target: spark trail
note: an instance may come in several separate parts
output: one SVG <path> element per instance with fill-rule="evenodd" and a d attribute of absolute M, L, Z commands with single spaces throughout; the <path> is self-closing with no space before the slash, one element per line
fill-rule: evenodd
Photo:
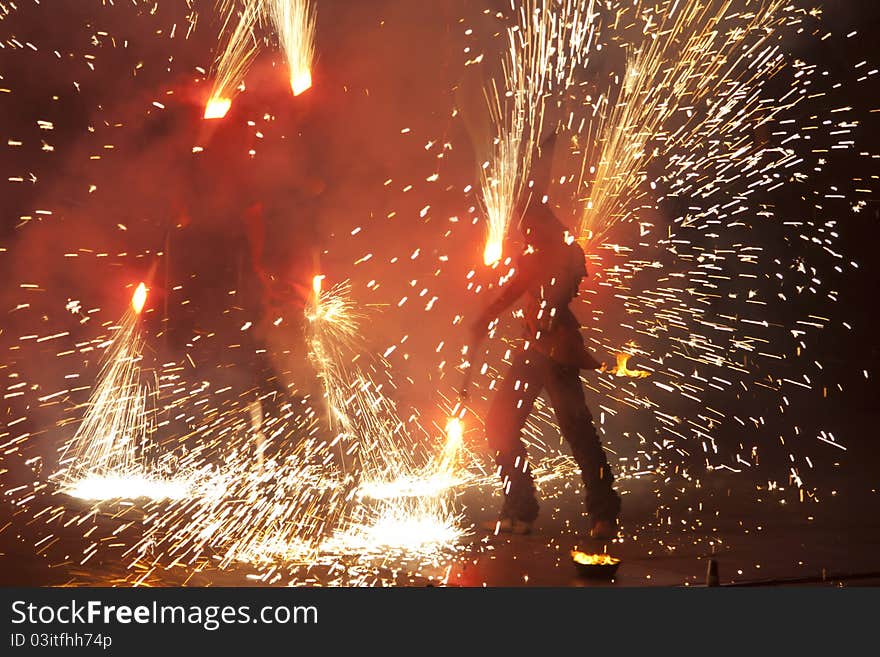
<path fill-rule="evenodd" d="M 151 474 L 147 459 L 152 440 L 151 401 L 154 395 L 144 383 L 140 364 L 144 341 L 139 328 L 140 315 L 147 298 L 147 288 L 140 282 L 133 295 L 131 304 L 106 351 L 97 384 L 85 406 L 85 414 L 73 438 L 64 446 L 59 463 L 62 469 L 54 476 L 61 489 L 74 497 L 96 500 L 131 497 L 178 498 L 186 494 L 186 485 Z"/>
<path fill-rule="evenodd" d="M 267 11 L 274 25 L 280 46 L 288 63 L 290 74 L 290 83 L 293 94 L 297 96 L 312 87 L 312 67 L 315 54 L 315 35 L 316 15 L 312 3 L 308 0 L 266 0 L 268 4 Z"/>
<path fill-rule="evenodd" d="M 258 51 L 258 42 L 254 32 L 262 11 L 262 0 L 246 0 L 236 22 L 235 16 L 237 12 L 235 3 L 225 1 L 220 8 L 224 13 L 225 18 L 222 32 L 227 32 L 231 22 L 236 24 L 231 32 L 225 46 L 215 60 L 212 89 L 204 111 L 204 119 L 221 119 L 227 114 L 247 71 Z"/>

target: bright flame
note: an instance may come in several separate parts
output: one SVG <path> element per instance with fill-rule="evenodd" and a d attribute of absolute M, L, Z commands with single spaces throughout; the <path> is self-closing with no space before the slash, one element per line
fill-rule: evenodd
<path fill-rule="evenodd" d="M 204 117 L 206 119 L 219 119 L 225 117 L 229 110 L 232 102 L 230 98 L 211 98 L 208 102 L 205 108 Z"/>
<path fill-rule="evenodd" d="M 324 278 L 324 275 L 317 275 L 313 277 L 313 284 L 312 286 L 316 301 L 320 299 L 321 292 L 322 288 L 322 282 Z"/>
<path fill-rule="evenodd" d="M 491 266 L 497 263 L 502 258 L 502 246 L 501 239 L 490 239 L 486 244 L 483 256 L 485 266 Z"/>
<path fill-rule="evenodd" d="M 428 479 L 431 486 L 451 487 L 463 482 L 460 459 L 463 447 L 463 425 L 459 417 L 450 417 L 445 427 L 446 440 L 443 449 L 435 463 L 434 474 Z"/>
<path fill-rule="evenodd" d="M 462 440 L 463 430 L 462 424 L 460 418 L 454 417 L 449 419 L 446 425 L 445 430 L 447 436 L 448 442 L 447 444 L 454 444 L 456 447 L 460 445 Z"/>
<path fill-rule="evenodd" d="M 266 5 L 267 13 L 276 30 L 279 45 L 287 61 L 290 73 L 290 83 L 294 96 L 301 94 L 312 86 L 311 69 L 315 54 L 315 40 L 316 12 L 310 0 L 267 0 Z"/>
<path fill-rule="evenodd" d="M 310 70 L 299 71 L 297 74 L 291 76 L 291 86 L 294 96 L 297 96 L 309 89 L 312 85 L 312 78 Z"/>
<path fill-rule="evenodd" d="M 245 0 L 241 3 L 230 0 L 223 0 L 219 8 L 223 21 L 222 34 L 229 34 L 226 44 L 218 53 L 214 66 L 213 83 L 209 101 L 205 111 L 204 119 L 219 119 L 224 117 L 230 108 L 232 100 L 243 88 L 244 77 L 258 51 L 258 41 L 253 30 L 259 21 L 263 11 L 263 0 Z"/>
<path fill-rule="evenodd" d="M 608 368 L 604 363 L 600 371 L 609 373 L 619 377 L 640 378 L 645 378 L 650 376 L 650 372 L 642 370 L 632 370 L 628 369 L 627 365 L 632 355 L 625 352 L 618 352 L 616 355 L 616 365 L 612 368 Z"/>
<path fill-rule="evenodd" d="M 132 297 L 131 303 L 132 307 L 136 314 L 140 314 L 145 304 L 147 296 L 147 290 L 144 283 L 142 281 L 137 287 Z"/>
<path fill-rule="evenodd" d="M 572 559 L 577 563 L 585 565 L 614 565 L 620 562 L 620 559 L 611 556 L 606 554 L 589 554 L 579 551 L 573 550 L 571 553 Z"/>

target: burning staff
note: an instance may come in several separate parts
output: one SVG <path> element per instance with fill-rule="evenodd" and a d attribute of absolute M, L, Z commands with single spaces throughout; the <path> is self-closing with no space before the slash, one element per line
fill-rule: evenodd
<path fill-rule="evenodd" d="M 295 97 L 312 87 L 312 68 L 315 52 L 315 35 L 316 15 L 312 4 L 307 0 L 267 0 L 269 15 L 275 27 L 279 43 L 289 66 L 291 88 Z"/>
<path fill-rule="evenodd" d="M 214 79 L 211 93 L 207 102 L 204 114 L 204 119 L 219 119 L 225 117 L 248 69 L 257 53 L 258 47 L 253 31 L 260 16 L 262 0 L 247 0 L 235 28 L 231 34 L 226 46 L 216 59 Z M 230 2 L 225 5 L 227 12 L 223 30 L 225 30 L 233 18 L 235 4 Z"/>
<path fill-rule="evenodd" d="M 139 320 L 147 298 L 147 288 L 142 282 L 136 288 L 119 330 L 107 349 L 98 382 L 89 399 L 85 415 L 75 435 L 66 445 L 60 460 L 63 468 L 57 475 L 62 488 L 72 495 L 93 499 L 148 496 L 167 497 L 183 494 L 168 483 L 149 477 L 142 452 L 149 439 L 151 429 L 148 412 L 149 391 L 141 382 L 141 353 L 144 342 L 139 329 Z"/>
<path fill-rule="evenodd" d="M 532 152 L 544 129 L 545 106 L 549 92 L 561 92 L 575 84 L 577 70 L 586 64 L 595 40 L 597 17 L 594 0 L 569 0 L 542 3 L 537 0 L 528 0 L 520 6 L 518 24 L 507 31 L 507 45 L 502 66 L 505 91 L 500 93 L 494 80 L 485 95 L 493 128 L 491 156 L 480 170 L 482 198 L 487 219 L 487 231 L 483 263 L 493 266 L 502 258 L 504 238 L 531 169 Z M 557 128 L 554 124 L 550 129 L 554 134 Z"/>
<path fill-rule="evenodd" d="M 546 388 L 554 406 L 561 430 L 580 468 L 586 491 L 586 510 L 591 522 L 590 535 L 595 538 L 610 538 L 615 535 L 620 499 L 612 487 L 613 477 L 584 397 L 579 370 L 599 368 L 599 364 L 586 349 L 579 331 L 580 324 L 568 306 L 578 294 L 579 283 L 586 276 L 585 255 L 546 205 L 536 204 L 525 213 L 521 225 L 528 247 L 516 266 L 516 273 L 499 296 L 472 325 L 472 344 L 477 345 L 493 320 L 525 294 L 529 299 L 524 311 L 526 342 L 497 392 L 486 421 L 488 440 L 504 483 L 505 500 L 498 521 L 487 527 L 496 532 L 528 533 L 539 511 L 532 471 L 520 435 L 539 393 Z"/>

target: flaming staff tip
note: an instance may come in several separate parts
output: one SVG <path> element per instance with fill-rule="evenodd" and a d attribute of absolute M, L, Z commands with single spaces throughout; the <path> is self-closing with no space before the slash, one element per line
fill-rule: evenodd
<path fill-rule="evenodd" d="M 136 314 L 141 314 L 147 298 L 147 289 L 144 283 L 142 281 L 136 288 L 131 300 L 132 307 Z"/>
<path fill-rule="evenodd" d="M 298 96 L 308 90 L 312 85 L 312 79 L 311 72 L 307 69 L 296 73 L 291 76 L 291 88 L 294 96 Z"/>
<path fill-rule="evenodd" d="M 502 244 L 500 240 L 491 240 L 486 243 L 483 255 L 484 263 L 487 266 L 492 266 L 501 260 L 502 254 Z"/>
<path fill-rule="evenodd" d="M 447 423 L 445 429 L 448 441 L 457 445 L 461 444 L 463 433 L 463 429 L 461 421 L 458 417 L 451 417 Z"/>
<path fill-rule="evenodd" d="M 312 285 L 314 293 L 316 298 L 320 297 L 321 292 L 322 288 L 322 282 L 325 277 L 324 275 L 315 275 L 313 278 Z"/>
<path fill-rule="evenodd" d="M 211 98 L 206 105 L 204 113 L 204 119 L 220 119 L 225 117 L 229 110 L 232 102 L 230 98 Z"/>

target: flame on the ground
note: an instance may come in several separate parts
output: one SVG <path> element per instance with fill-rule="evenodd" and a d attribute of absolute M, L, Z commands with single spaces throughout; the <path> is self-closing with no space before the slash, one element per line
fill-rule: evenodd
<path fill-rule="evenodd" d="M 613 565 L 619 563 L 620 559 L 611 556 L 607 554 L 589 554 L 579 551 L 573 550 L 571 553 L 572 559 L 577 563 L 585 565 Z"/>
<path fill-rule="evenodd" d="M 609 373 L 619 377 L 640 378 L 644 378 L 650 376 L 650 372 L 643 370 L 630 370 L 627 365 L 632 355 L 623 351 L 616 353 L 616 365 L 612 368 L 607 367 L 604 363 L 600 371 Z"/>
<path fill-rule="evenodd" d="M 231 106 L 232 102 L 230 98 L 212 98 L 207 102 L 204 113 L 204 119 L 220 119 L 226 116 Z"/>
<path fill-rule="evenodd" d="M 147 290 L 145 285 L 142 281 L 136 288 L 131 301 L 132 307 L 136 314 L 140 314 L 145 304 L 147 297 Z"/>

